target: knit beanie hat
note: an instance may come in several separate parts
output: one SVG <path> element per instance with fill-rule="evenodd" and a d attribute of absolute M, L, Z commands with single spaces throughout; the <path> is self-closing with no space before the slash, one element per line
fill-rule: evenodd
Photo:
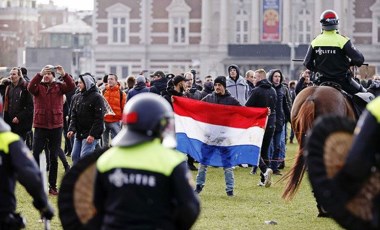
<path fill-rule="evenodd" d="M 220 83 L 226 90 L 226 77 L 224 76 L 218 76 L 214 81 L 214 86 L 216 83 Z"/>

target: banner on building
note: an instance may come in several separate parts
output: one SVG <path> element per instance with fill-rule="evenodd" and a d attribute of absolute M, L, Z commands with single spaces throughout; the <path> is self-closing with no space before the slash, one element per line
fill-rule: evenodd
<path fill-rule="evenodd" d="M 281 25 L 282 21 L 281 8 L 281 1 L 279 0 L 262 0 L 261 9 L 261 32 L 260 37 L 262 42 L 280 42 L 281 40 Z"/>

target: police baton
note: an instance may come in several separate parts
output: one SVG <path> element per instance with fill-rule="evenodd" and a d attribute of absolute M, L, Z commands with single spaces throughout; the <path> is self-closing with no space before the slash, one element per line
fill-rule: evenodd
<path fill-rule="evenodd" d="M 40 171 L 41 173 L 44 190 L 47 196 L 48 196 L 48 186 L 46 168 L 47 170 L 46 155 L 44 151 L 40 153 L 39 159 Z M 42 217 L 42 220 L 44 224 L 44 230 L 50 230 L 50 220 L 49 220 L 44 217 Z"/>

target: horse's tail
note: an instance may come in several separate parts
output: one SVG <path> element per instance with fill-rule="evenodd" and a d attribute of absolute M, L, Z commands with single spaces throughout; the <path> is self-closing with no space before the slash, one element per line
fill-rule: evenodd
<path fill-rule="evenodd" d="M 288 173 L 281 179 L 282 181 L 287 180 L 286 186 L 284 191 L 281 197 L 286 200 L 291 200 L 295 195 L 298 190 L 305 172 L 306 170 L 305 158 L 303 153 L 304 151 L 304 146 L 305 136 L 307 132 L 312 126 L 315 116 L 315 102 L 311 99 L 306 99 L 300 108 L 297 114 L 292 121 L 292 127 L 297 139 L 299 146 L 298 152 L 296 156 L 296 159 L 294 164 Z"/>

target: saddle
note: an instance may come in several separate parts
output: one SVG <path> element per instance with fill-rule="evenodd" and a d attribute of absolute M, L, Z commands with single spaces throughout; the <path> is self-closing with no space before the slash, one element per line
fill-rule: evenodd
<path fill-rule="evenodd" d="M 376 97 L 371 93 L 364 91 L 352 95 L 343 90 L 341 85 L 338 83 L 330 81 L 326 81 L 319 84 L 321 86 L 328 86 L 336 89 L 342 93 L 348 100 L 352 105 L 353 106 L 356 118 L 358 119 L 362 113 L 365 109 L 367 104 Z"/>

